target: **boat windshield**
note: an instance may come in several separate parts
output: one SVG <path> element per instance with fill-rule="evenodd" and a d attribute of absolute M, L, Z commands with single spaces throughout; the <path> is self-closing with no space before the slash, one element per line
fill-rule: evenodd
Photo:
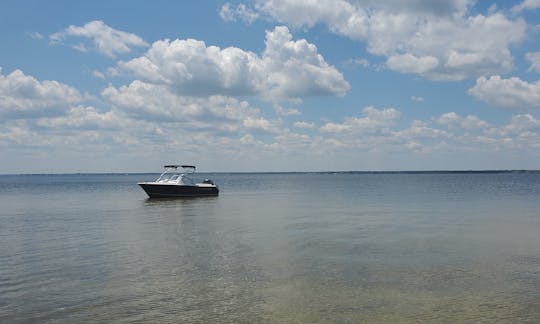
<path fill-rule="evenodd" d="M 177 166 L 179 165 L 165 165 L 165 171 L 157 178 L 156 182 L 168 183 L 187 184 L 191 185 L 196 183 L 192 179 L 185 175 L 187 174 L 191 174 L 195 172 L 195 166 L 187 165 Z M 182 168 L 182 170 L 178 170 L 178 166 Z"/>

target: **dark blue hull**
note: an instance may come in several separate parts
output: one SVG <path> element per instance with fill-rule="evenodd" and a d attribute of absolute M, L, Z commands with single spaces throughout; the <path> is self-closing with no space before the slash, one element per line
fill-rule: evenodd
<path fill-rule="evenodd" d="M 144 183 L 139 183 L 139 186 L 147 193 L 150 198 L 156 198 L 179 197 L 190 197 L 213 196 L 217 196 L 219 193 L 219 189 L 215 186 L 207 186 L 185 185 L 167 185 Z"/>

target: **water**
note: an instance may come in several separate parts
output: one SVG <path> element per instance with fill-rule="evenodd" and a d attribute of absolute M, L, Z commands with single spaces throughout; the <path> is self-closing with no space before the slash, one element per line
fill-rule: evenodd
<path fill-rule="evenodd" d="M 191 199 L 149 200 L 135 182 L 154 179 L 154 175 L 42 175 L 0 176 L 0 322 L 190 322 L 429 322 L 482 321 L 539 322 L 540 317 L 540 173 L 522 173 L 268 174 L 207 174 L 220 185 L 221 196 Z"/>

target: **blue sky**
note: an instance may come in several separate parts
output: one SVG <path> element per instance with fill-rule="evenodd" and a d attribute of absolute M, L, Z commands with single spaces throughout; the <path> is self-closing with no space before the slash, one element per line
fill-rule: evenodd
<path fill-rule="evenodd" d="M 154 1 L 94 1 L 90 2 L 17 0 L 0 3 L 0 142 L 0 173 L 117 172 L 155 172 L 165 163 L 194 163 L 203 171 L 418 170 L 497 169 L 540 169 L 540 1 L 390 0 Z"/>

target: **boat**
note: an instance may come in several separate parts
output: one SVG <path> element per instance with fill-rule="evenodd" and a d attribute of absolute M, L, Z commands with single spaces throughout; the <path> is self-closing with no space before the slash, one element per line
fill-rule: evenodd
<path fill-rule="evenodd" d="M 196 167 L 192 165 L 164 165 L 165 170 L 154 182 L 139 182 L 138 185 L 147 193 L 150 198 L 183 197 L 217 196 L 219 193 L 219 188 L 212 180 L 206 179 L 201 183 L 196 183 L 190 176 L 195 173 Z"/>

